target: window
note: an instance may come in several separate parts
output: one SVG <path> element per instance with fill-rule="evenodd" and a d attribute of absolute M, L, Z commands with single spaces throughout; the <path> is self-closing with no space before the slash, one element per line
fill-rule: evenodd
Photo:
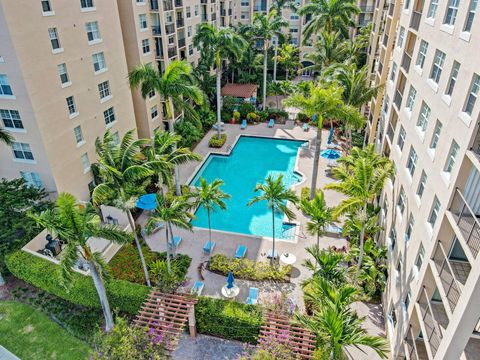
<path fill-rule="evenodd" d="M 139 14 L 139 26 L 140 30 L 146 30 L 148 25 L 147 26 L 147 21 L 146 14 Z"/>
<path fill-rule="evenodd" d="M 42 11 L 45 13 L 51 12 L 52 10 L 51 5 L 49 0 L 43 0 L 41 1 Z"/>
<path fill-rule="evenodd" d="M 18 111 L 16 110 L 0 109 L 0 115 L 3 121 L 4 126 L 5 128 L 14 129 L 24 129 L 23 123 L 22 122 Z"/>
<path fill-rule="evenodd" d="M 119 132 L 118 131 L 112 134 L 112 136 L 114 145 L 118 145 L 120 142 Z"/>
<path fill-rule="evenodd" d="M 66 101 L 69 114 L 72 115 L 76 113 L 77 111 L 75 103 L 74 98 L 73 96 L 70 96 L 66 98 Z"/>
<path fill-rule="evenodd" d="M 38 173 L 34 172 L 27 172 L 21 171 L 20 174 L 21 176 L 27 184 L 27 185 L 36 187 L 40 188 L 44 186 L 43 185 L 42 182 Z"/>
<path fill-rule="evenodd" d="M 392 223 L 392 228 L 391 228 L 389 236 L 390 242 L 390 249 L 392 252 L 395 248 L 397 239 L 397 234 L 393 224 Z"/>
<path fill-rule="evenodd" d="M 81 157 L 82 164 L 83 166 L 84 172 L 86 172 L 90 170 L 90 163 L 87 152 L 86 154 L 85 152 Z"/>
<path fill-rule="evenodd" d="M 404 9 L 408 10 L 410 5 L 410 0 L 406 0 L 404 5 Z"/>
<path fill-rule="evenodd" d="M 143 39 L 142 42 L 142 48 L 143 54 L 147 54 L 151 52 L 150 51 L 149 39 Z"/>
<path fill-rule="evenodd" d="M 459 149 L 459 145 L 453 140 L 447 160 L 444 171 L 449 174 L 452 170 L 454 166 L 456 161 L 456 157 L 458 153 Z"/>
<path fill-rule="evenodd" d="M 429 116 L 431 111 L 430 107 L 424 102 L 422 102 L 422 104 L 418 120 L 416 125 L 419 128 L 421 132 L 425 132 L 426 128 L 427 128 Z"/>
<path fill-rule="evenodd" d="M 430 145 L 430 149 L 435 150 L 438 144 L 439 139 L 442 127 L 442 123 L 437 120 Z"/>
<path fill-rule="evenodd" d="M 156 95 L 155 90 L 152 90 L 148 95 L 148 96 L 150 99 L 154 97 Z"/>
<path fill-rule="evenodd" d="M 428 217 L 428 222 L 432 228 L 433 228 L 435 224 L 438 217 L 439 212 L 440 208 L 440 203 L 437 197 L 435 195 L 429 218 Z"/>
<path fill-rule="evenodd" d="M 106 69 L 106 65 L 104 56 L 103 52 L 98 53 L 94 54 L 93 53 L 92 58 L 94 67 L 94 71 L 97 72 L 102 71 L 100 70 Z"/>
<path fill-rule="evenodd" d="M 4 74 L 0 74 L 0 95 L 9 96 L 13 95 L 12 89 L 9 82 L 7 75 Z"/>
<path fill-rule="evenodd" d="M 57 67 L 61 82 L 62 85 L 67 84 L 70 82 L 66 66 L 65 62 L 61 64 L 57 65 Z"/>
<path fill-rule="evenodd" d="M 192 26 L 188 26 L 187 29 L 187 37 L 191 37 L 192 35 Z"/>
<path fill-rule="evenodd" d="M 418 159 L 418 156 L 416 152 L 412 146 L 409 153 L 409 156 L 407 162 L 407 168 L 411 176 L 413 176 L 416 167 L 416 163 Z"/>
<path fill-rule="evenodd" d="M 392 81 L 392 83 L 395 79 L 397 69 L 397 65 L 394 61 L 392 64 L 392 68 L 390 76 L 390 81 Z"/>
<path fill-rule="evenodd" d="M 397 322 L 396 314 L 395 309 L 392 304 L 392 306 L 391 309 L 388 315 L 388 319 L 389 321 L 392 325 L 392 327 L 395 327 Z"/>
<path fill-rule="evenodd" d="M 191 18 L 191 8 L 190 6 L 186 6 L 186 17 L 187 19 Z"/>
<path fill-rule="evenodd" d="M 449 82 L 448 80 L 447 88 L 445 94 L 449 96 L 451 96 L 453 92 L 457 79 L 459 71 L 460 65 L 461 64 L 456 61 L 454 61 L 451 72 Z"/>
<path fill-rule="evenodd" d="M 194 5 L 194 15 L 197 16 L 199 15 L 199 5 Z"/>
<path fill-rule="evenodd" d="M 417 270 L 418 273 L 421 268 L 425 255 L 425 250 L 423 244 L 421 243 L 418 251 L 415 263 L 415 266 Z"/>
<path fill-rule="evenodd" d="M 409 290 L 406 295 L 404 299 L 404 311 L 407 312 L 409 307 L 409 305 L 411 302 L 411 290 Z M 406 313 L 405 315 L 407 315 Z"/>
<path fill-rule="evenodd" d="M 461 0 L 449 0 L 448 3 L 447 11 L 445 16 L 444 23 L 445 24 L 453 26 L 455 23 L 456 18 L 460 1 Z"/>
<path fill-rule="evenodd" d="M 423 40 L 422 39 L 419 48 L 419 50 L 417 58 L 416 65 L 422 69 L 423 69 L 424 63 L 428 48 L 428 43 L 425 41 Z"/>
<path fill-rule="evenodd" d="M 56 50 L 61 48 L 58 36 L 57 29 L 55 28 L 49 28 L 48 31 L 51 44 L 53 50 Z"/>
<path fill-rule="evenodd" d="M 472 82 L 468 96 L 466 102 L 464 109 L 464 112 L 470 115 L 472 114 L 474 106 L 478 96 L 478 94 L 480 87 L 480 76 L 476 74 L 474 74 Z"/>
<path fill-rule="evenodd" d="M 74 128 L 74 133 L 76 141 L 77 145 L 78 144 L 84 141 L 84 140 L 81 128 L 82 127 L 78 126 Z"/>
<path fill-rule="evenodd" d="M 151 118 L 152 120 L 158 117 L 158 110 L 157 105 L 153 105 L 155 106 L 151 107 Z"/>
<path fill-rule="evenodd" d="M 34 160 L 34 157 L 29 144 L 26 143 L 14 142 L 13 141 L 12 146 L 13 151 L 15 159 L 28 160 Z"/>
<path fill-rule="evenodd" d="M 98 87 L 100 98 L 101 99 L 103 99 L 111 95 L 109 84 L 109 81 L 105 81 L 99 84 L 98 83 Z"/>
<path fill-rule="evenodd" d="M 98 26 L 98 22 L 94 21 L 95 22 L 87 22 L 85 25 L 86 30 L 87 34 L 88 41 L 90 42 L 94 41 L 99 40 L 101 39 L 99 30 Z"/>
<path fill-rule="evenodd" d="M 416 90 L 413 86 L 410 86 L 409 92 L 407 98 L 406 104 L 406 108 L 411 112 L 413 109 L 415 101 L 417 91 Z"/>
<path fill-rule="evenodd" d="M 241 6 L 245 6 L 245 7 L 249 6 L 249 1 L 243 0 L 241 2 Z"/>
<path fill-rule="evenodd" d="M 402 25 L 399 30 L 399 32 L 397 45 L 400 49 L 403 45 L 403 44 L 405 33 L 405 29 Z"/>
<path fill-rule="evenodd" d="M 412 214 L 411 215 L 410 213 L 409 218 L 405 232 L 405 241 L 406 241 L 410 240 L 414 225 L 415 221 Z"/>
<path fill-rule="evenodd" d="M 403 150 L 404 142 L 405 144 L 406 133 L 405 129 L 401 126 L 398 139 L 398 143 L 397 143 L 400 150 Z"/>
<path fill-rule="evenodd" d="M 433 19 L 435 18 L 438 6 L 438 0 L 431 0 L 428 10 L 427 14 L 427 18 L 431 18 Z"/>
<path fill-rule="evenodd" d="M 112 107 L 104 111 L 104 116 L 105 124 L 107 125 L 112 123 L 116 120 L 114 110 L 114 108 Z"/>
<path fill-rule="evenodd" d="M 427 176 L 425 172 L 423 170 L 422 172 L 417 189 L 416 194 L 421 200 L 422 197 L 425 189 L 427 178 Z"/>
<path fill-rule="evenodd" d="M 83 9 L 93 8 L 94 6 L 93 0 L 80 0 L 82 10 Z"/>
<path fill-rule="evenodd" d="M 189 55 L 193 55 L 193 45 L 191 44 L 189 44 L 188 49 Z"/>
<path fill-rule="evenodd" d="M 402 186 L 401 188 L 398 199 L 397 204 L 398 210 L 402 216 L 406 205 L 406 196 Z"/>
<path fill-rule="evenodd" d="M 469 9 L 467 15 L 463 31 L 468 32 L 470 32 L 472 27 L 474 17 L 476 10 L 478 0 L 471 0 Z"/>
<path fill-rule="evenodd" d="M 437 49 L 435 53 L 434 61 L 432 65 L 431 74 L 430 72 L 430 77 L 434 82 L 438 84 L 440 78 L 444 63 L 446 55 L 441 51 Z"/>

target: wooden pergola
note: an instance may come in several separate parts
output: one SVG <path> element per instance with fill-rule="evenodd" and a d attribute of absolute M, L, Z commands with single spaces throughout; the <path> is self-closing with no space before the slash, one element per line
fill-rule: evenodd
<path fill-rule="evenodd" d="M 260 331 L 260 338 L 277 337 L 287 337 L 288 347 L 301 359 L 313 359 L 313 353 L 315 349 L 315 338 L 314 334 L 300 325 L 292 322 L 288 316 L 272 312 L 266 312 L 264 318 L 263 324 Z"/>
<path fill-rule="evenodd" d="M 148 328 L 153 336 L 165 336 L 166 342 L 166 350 L 170 352 L 176 349 L 181 334 L 188 322 L 191 336 L 196 336 L 196 331 L 194 310 L 194 306 L 197 301 L 194 297 L 186 295 L 176 294 L 164 294 L 154 289 L 150 293 L 136 317 L 134 321 L 135 325 Z"/>

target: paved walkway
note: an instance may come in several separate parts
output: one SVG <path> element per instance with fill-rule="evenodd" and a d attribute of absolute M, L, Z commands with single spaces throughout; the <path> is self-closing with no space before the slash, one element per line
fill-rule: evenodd
<path fill-rule="evenodd" d="M 236 355 L 241 354 L 244 348 L 242 343 L 236 341 L 226 340 L 220 338 L 204 335 L 198 335 L 195 339 L 191 338 L 185 333 L 181 338 L 177 349 L 173 352 L 172 356 L 174 360 L 220 360 L 233 359 Z"/>

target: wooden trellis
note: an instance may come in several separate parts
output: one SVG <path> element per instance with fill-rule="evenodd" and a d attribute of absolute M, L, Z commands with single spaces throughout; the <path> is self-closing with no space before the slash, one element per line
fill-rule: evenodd
<path fill-rule="evenodd" d="M 313 359 L 313 353 L 315 349 L 315 336 L 308 330 L 298 324 L 293 323 L 288 316 L 271 312 L 267 312 L 264 317 L 263 325 L 261 327 L 260 334 L 260 338 L 275 337 L 287 337 L 289 348 L 301 359 Z"/>
<path fill-rule="evenodd" d="M 196 335 L 195 327 L 194 306 L 197 300 L 191 296 L 175 294 L 165 294 L 155 290 L 152 290 L 133 322 L 138 326 L 146 327 L 151 331 L 153 336 L 162 336 L 166 341 L 166 347 L 167 351 L 173 351 L 177 346 L 181 334 L 188 323 L 192 337 Z"/>

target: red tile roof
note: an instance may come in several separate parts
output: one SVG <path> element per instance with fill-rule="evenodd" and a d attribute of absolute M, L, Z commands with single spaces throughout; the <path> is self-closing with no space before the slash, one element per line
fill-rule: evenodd
<path fill-rule="evenodd" d="M 240 98 L 249 98 L 256 95 L 257 87 L 257 85 L 253 84 L 243 84 L 227 83 L 221 90 L 221 95 L 224 96 L 228 96 Z"/>

